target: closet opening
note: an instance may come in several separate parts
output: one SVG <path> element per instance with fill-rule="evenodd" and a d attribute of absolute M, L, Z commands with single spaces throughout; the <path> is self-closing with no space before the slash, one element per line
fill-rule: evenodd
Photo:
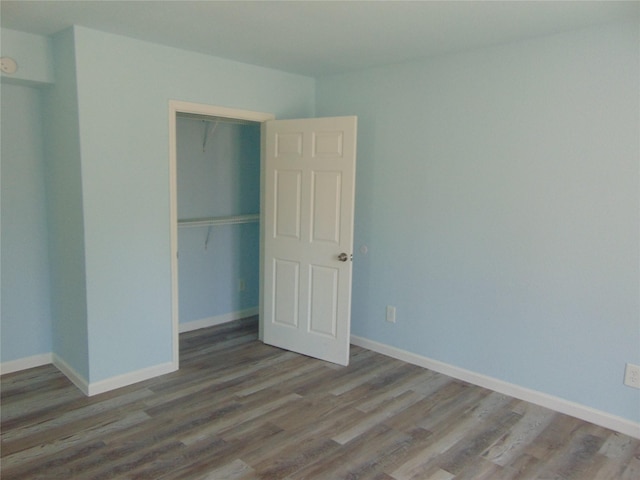
<path fill-rule="evenodd" d="M 260 304 L 260 248 L 261 162 L 261 124 L 271 115 L 257 114 L 247 119 L 244 111 L 240 116 L 218 115 L 214 107 L 200 106 L 185 108 L 172 104 L 171 178 L 172 188 L 172 251 L 176 252 L 172 268 L 172 284 L 174 336 L 174 362 L 178 362 L 180 333 L 220 324 L 234 320 L 258 315 Z M 194 111 L 203 109 L 209 109 L 209 113 Z"/>

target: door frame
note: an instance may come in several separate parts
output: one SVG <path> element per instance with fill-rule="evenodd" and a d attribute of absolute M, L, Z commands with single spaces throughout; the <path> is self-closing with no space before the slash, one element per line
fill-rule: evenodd
<path fill-rule="evenodd" d="M 260 184 L 260 229 L 259 304 L 259 314 L 262 319 L 263 299 L 262 276 L 262 265 L 264 245 L 263 233 L 264 179 L 264 151 L 265 145 L 264 122 L 275 119 L 275 115 L 268 113 L 174 100 L 169 100 L 169 189 L 170 211 L 170 250 L 171 292 L 172 344 L 172 362 L 176 370 L 179 368 L 179 303 L 178 280 L 178 233 L 177 198 L 177 114 L 183 113 L 226 118 L 238 120 L 246 120 L 261 123 Z M 262 325 L 260 321 L 259 336 L 262 340 Z"/>

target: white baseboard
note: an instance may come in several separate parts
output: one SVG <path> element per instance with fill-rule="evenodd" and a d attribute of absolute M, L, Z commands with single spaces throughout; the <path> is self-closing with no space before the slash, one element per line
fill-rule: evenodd
<path fill-rule="evenodd" d="M 55 354 L 53 356 L 53 364 L 73 383 L 87 396 L 92 396 L 126 386 L 177 370 L 179 368 L 172 362 L 168 362 L 164 364 L 156 365 L 96 382 L 90 383 L 63 360 Z"/>
<path fill-rule="evenodd" d="M 89 386 L 88 381 L 73 368 L 65 361 L 56 354 L 54 352 L 52 361 L 53 365 L 59 370 L 78 388 L 87 396 L 89 391 Z"/>
<path fill-rule="evenodd" d="M 158 376 L 173 372 L 177 370 L 178 366 L 171 362 L 157 365 L 120 375 L 96 382 L 90 383 L 85 395 L 91 396 L 95 395 L 133 384 Z"/>
<path fill-rule="evenodd" d="M 259 311 L 258 307 L 242 310 L 241 310 L 225 314 L 187 322 L 179 324 L 179 332 L 182 333 L 190 331 L 213 326 L 252 316 L 258 315 Z"/>
<path fill-rule="evenodd" d="M 18 371 L 50 364 L 52 363 L 52 353 L 44 353 L 10 361 L 0 363 L 0 375 L 11 373 Z"/>
<path fill-rule="evenodd" d="M 640 424 L 627 419 L 580 404 L 504 381 L 419 355 L 394 347 L 364 338 L 351 335 L 352 344 L 419 366 L 507 395 L 539 405 L 595 424 L 624 434 L 635 438 L 640 439 Z"/>

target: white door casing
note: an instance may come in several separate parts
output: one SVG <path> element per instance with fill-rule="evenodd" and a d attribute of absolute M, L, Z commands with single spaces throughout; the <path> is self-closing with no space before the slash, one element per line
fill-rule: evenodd
<path fill-rule="evenodd" d="M 271 121 L 266 122 L 266 142 L 264 172 L 264 189 L 263 326 L 263 338 L 265 343 L 342 365 L 349 364 L 349 352 L 353 234 L 357 117 L 352 116 L 311 119 Z"/>
<path fill-rule="evenodd" d="M 178 302 L 179 298 L 178 289 L 178 229 L 177 206 L 177 140 L 176 119 L 177 113 L 185 113 L 205 116 L 244 120 L 262 123 L 275 118 L 273 114 L 211 105 L 174 100 L 169 100 L 169 178 L 170 218 L 170 235 L 171 297 L 172 309 L 171 313 L 172 329 L 172 362 L 176 370 L 179 366 L 179 311 Z"/>

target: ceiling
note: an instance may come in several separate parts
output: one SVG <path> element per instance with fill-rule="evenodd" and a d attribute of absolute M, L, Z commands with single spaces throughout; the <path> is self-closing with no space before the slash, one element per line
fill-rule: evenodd
<path fill-rule="evenodd" d="M 631 18 L 640 19 L 640 1 L 326 1 L 152 1 L 122 1 L 114 0 L 92 1 L 22 1 L 1 0 L 0 5 L 1 27 L 42 35 L 53 34 L 74 24 L 161 44 L 314 77 L 396 63 L 503 43 Z"/>

